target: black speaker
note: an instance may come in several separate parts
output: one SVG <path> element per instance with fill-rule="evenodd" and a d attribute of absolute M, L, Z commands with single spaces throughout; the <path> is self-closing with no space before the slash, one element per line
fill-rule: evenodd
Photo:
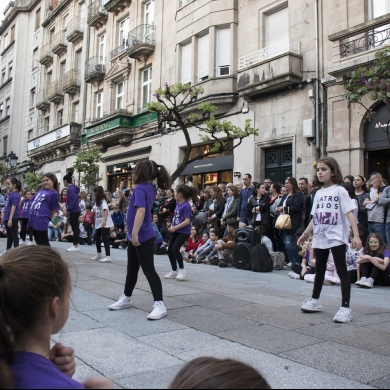
<path fill-rule="evenodd" d="M 251 270 L 251 249 L 261 243 L 261 235 L 255 230 L 244 229 L 240 229 L 236 231 L 235 245 L 234 256 L 234 266 L 239 269 L 247 270 Z"/>

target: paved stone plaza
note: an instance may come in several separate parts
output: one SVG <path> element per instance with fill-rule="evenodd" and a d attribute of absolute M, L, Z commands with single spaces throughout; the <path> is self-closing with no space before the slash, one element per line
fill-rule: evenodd
<path fill-rule="evenodd" d="M 111 313 L 106 307 L 121 295 L 126 274 L 126 251 L 113 250 L 113 263 L 105 265 L 89 261 L 95 247 L 83 247 L 80 254 L 68 254 L 65 250 L 69 245 L 54 243 L 64 258 L 70 261 L 73 286 L 71 315 L 65 329 L 52 339 L 75 348 L 78 366 L 75 379 L 104 376 L 111 379 L 117 388 L 165 388 L 184 363 L 200 356 L 230 357 L 249 363 L 262 372 L 274 388 L 390 388 L 390 288 L 377 288 L 371 291 L 353 288 L 352 297 L 354 320 L 351 325 L 335 325 L 332 320 L 340 305 L 340 287 L 324 287 L 323 299 L 324 313 L 312 315 L 302 314 L 299 308 L 305 298 L 310 297 L 312 285 L 289 279 L 285 271 L 263 274 L 201 265 L 187 265 L 188 281 L 164 280 L 162 276 L 170 270 L 168 258 L 164 256 L 156 257 L 156 267 L 163 281 L 165 303 L 168 309 L 168 317 L 158 322 L 147 322 L 146 316 L 152 308 L 153 301 L 148 284 L 142 273 L 133 298 L 134 309 Z M 0 249 L 4 249 L 5 243 L 2 239 Z"/>

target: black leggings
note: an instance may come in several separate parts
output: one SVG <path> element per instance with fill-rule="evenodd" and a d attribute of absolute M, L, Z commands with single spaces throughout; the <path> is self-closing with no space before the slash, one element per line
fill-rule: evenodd
<path fill-rule="evenodd" d="M 131 297 L 138 280 L 138 273 L 141 266 L 143 272 L 147 279 L 151 289 L 155 302 L 163 301 L 163 293 L 161 280 L 155 269 L 154 262 L 154 242 L 155 238 L 154 238 L 142 243 L 139 247 L 134 247 L 131 241 L 129 241 L 128 250 L 128 262 L 126 282 L 124 293 L 127 297 Z"/>
<path fill-rule="evenodd" d="M 21 221 L 21 238 L 24 242 L 26 239 L 28 233 L 29 237 L 29 241 L 33 241 L 32 229 L 27 227 L 29 220 L 28 218 L 22 218 Z"/>
<path fill-rule="evenodd" d="M 70 215 L 70 223 L 72 228 L 74 240 L 73 241 L 75 246 L 78 245 L 79 241 L 80 233 L 79 222 L 79 218 L 81 214 L 80 212 L 71 212 Z"/>
<path fill-rule="evenodd" d="M 33 234 L 35 241 L 38 246 L 50 246 L 50 244 L 48 234 L 48 230 L 43 231 L 39 231 L 34 229 L 33 232 Z"/>
<path fill-rule="evenodd" d="M 190 235 L 179 233 L 173 233 L 170 240 L 168 251 L 169 260 L 170 260 L 172 268 L 173 271 L 177 271 L 177 265 L 178 263 L 180 269 L 184 269 L 184 263 L 183 258 L 180 251 L 181 248 L 185 243 L 189 239 Z"/>
<path fill-rule="evenodd" d="M 337 272 L 341 281 L 342 297 L 342 307 L 349 308 L 350 303 L 351 291 L 351 285 L 349 273 L 348 274 L 346 263 L 346 246 L 344 245 L 339 246 L 327 249 L 316 249 L 316 276 L 314 285 L 314 289 L 312 299 L 319 299 L 321 294 L 322 288 L 325 278 L 326 269 L 329 256 L 329 251 L 331 250 L 334 258 L 334 262 L 336 266 Z"/>
<path fill-rule="evenodd" d="M 304 280 L 304 276 L 310 274 L 314 274 L 316 273 L 316 269 L 312 267 L 309 268 L 306 273 L 302 278 L 302 275 L 303 267 L 297 264 L 292 264 L 291 269 L 293 272 L 299 275 L 301 280 Z"/>
<path fill-rule="evenodd" d="M 8 221 L 4 221 L 7 227 L 7 250 L 11 249 L 13 244 L 16 249 L 19 245 L 19 241 L 18 232 L 19 224 L 18 226 L 19 219 L 12 219 L 12 226 L 10 229 L 8 226 Z"/>
<path fill-rule="evenodd" d="M 383 286 L 390 286 L 390 272 L 388 268 L 385 272 L 375 266 L 371 263 L 365 263 L 360 265 L 360 269 L 361 277 L 372 278 L 375 282 L 376 285 Z M 382 256 L 375 256 L 379 258 L 384 257 Z"/>
<path fill-rule="evenodd" d="M 101 245 L 103 241 L 105 248 L 106 256 L 110 256 L 109 234 L 110 229 L 108 228 L 99 228 L 101 229 L 96 229 L 95 240 L 97 250 L 97 254 L 102 252 Z"/>

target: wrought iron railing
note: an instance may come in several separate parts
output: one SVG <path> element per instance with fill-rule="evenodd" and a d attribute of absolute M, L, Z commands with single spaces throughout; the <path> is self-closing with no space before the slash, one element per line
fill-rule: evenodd
<path fill-rule="evenodd" d="M 94 19 L 100 15 L 106 15 L 108 14 L 107 11 L 104 6 L 103 0 L 95 0 L 88 8 L 88 22 L 89 22 Z"/>
<path fill-rule="evenodd" d="M 115 49 L 116 50 L 111 51 L 111 60 L 116 57 L 125 52 L 128 48 L 128 40 L 126 39 L 124 43 Z"/>
<path fill-rule="evenodd" d="M 243 57 L 239 58 L 239 69 L 243 69 L 247 67 L 255 64 L 278 56 L 285 53 L 291 52 L 296 54 L 300 54 L 300 43 L 292 43 L 288 38 L 275 44 L 271 45 L 253 53 Z"/>
<path fill-rule="evenodd" d="M 52 43 L 52 49 L 55 49 L 57 46 L 62 45 L 67 45 L 67 41 L 65 37 L 65 31 L 61 31 L 54 35 Z"/>
<path fill-rule="evenodd" d="M 96 76 L 104 76 L 106 72 L 106 59 L 103 57 L 97 56 L 99 57 L 93 57 L 86 61 L 85 70 L 85 78 L 88 78 Z"/>
<path fill-rule="evenodd" d="M 141 25 L 136 28 L 129 33 L 128 43 L 129 47 L 130 50 L 139 45 L 145 44 L 154 46 L 155 44 L 155 26 L 151 25 L 148 25 L 144 24 L 146 25 Z"/>
<path fill-rule="evenodd" d="M 81 84 L 81 82 L 80 71 L 76 70 L 73 69 L 64 74 L 63 80 L 62 83 L 63 89 L 65 89 L 72 86 L 80 86 Z"/>
<path fill-rule="evenodd" d="M 363 33 L 361 36 L 352 40 L 345 40 L 340 42 L 340 56 L 343 58 L 364 52 L 370 50 L 382 47 L 390 44 L 390 28 L 386 28 L 387 26 L 385 27 Z"/>
<path fill-rule="evenodd" d="M 45 58 L 46 57 L 53 57 L 52 50 L 52 45 L 49 43 L 47 43 L 41 48 L 40 53 L 40 58 L 41 60 Z"/>
<path fill-rule="evenodd" d="M 76 17 L 72 19 L 67 27 L 67 31 L 66 35 L 68 36 L 75 32 L 78 32 L 83 33 L 84 29 L 84 27 L 82 21 L 80 17 Z"/>

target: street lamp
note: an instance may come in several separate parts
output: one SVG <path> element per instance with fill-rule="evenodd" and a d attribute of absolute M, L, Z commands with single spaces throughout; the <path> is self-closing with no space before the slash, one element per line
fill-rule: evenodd
<path fill-rule="evenodd" d="M 12 152 L 8 155 L 6 160 L 5 161 L 7 166 L 7 170 L 8 170 L 10 175 L 14 174 L 17 165 L 18 157 L 11 151 Z"/>

